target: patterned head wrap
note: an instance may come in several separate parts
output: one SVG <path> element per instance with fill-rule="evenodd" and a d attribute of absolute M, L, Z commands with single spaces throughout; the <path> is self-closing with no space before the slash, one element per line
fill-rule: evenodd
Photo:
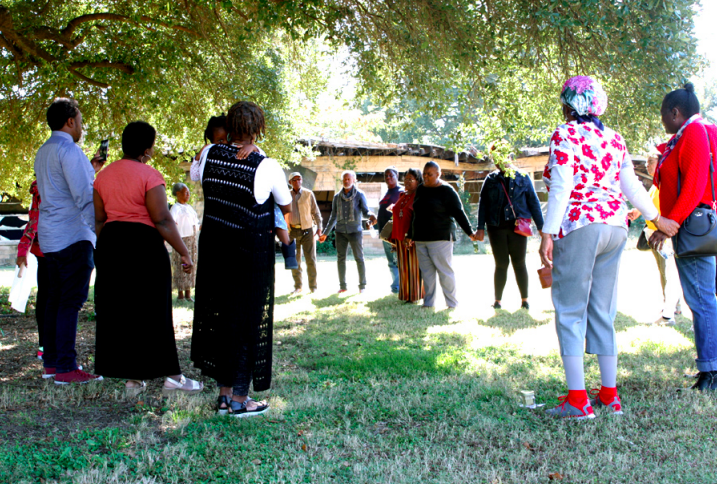
<path fill-rule="evenodd" d="M 607 96 L 601 85 L 589 76 L 576 76 L 569 79 L 564 85 L 560 97 L 562 103 L 572 108 L 573 112 L 571 113 L 580 123 L 589 122 L 594 122 L 602 131 L 604 128 L 601 122 L 596 118 L 604 113 L 607 105 Z"/>
<path fill-rule="evenodd" d="M 589 76 L 576 76 L 569 79 L 563 86 L 560 98 L 561 102 L 571 107 L 580 116 L 585 116 L 590 115 L 599 116 L 604 113 L 607 105 L 607 96 L 600 84 Z"/>

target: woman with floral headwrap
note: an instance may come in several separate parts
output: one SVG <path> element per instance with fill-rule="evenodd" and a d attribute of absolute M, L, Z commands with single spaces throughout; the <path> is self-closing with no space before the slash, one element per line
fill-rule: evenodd
<path fill-rule="evenodd" d="M 577 76 L 568 80 L 563 87 L 560 98 L 566 123 L 558 127 L 551 138 L 549 159 L 543 177 L 549 192 L 547 213 L 542 232 L 540 253 L 543 263 L 553 270 L 552 298 L 556 315 L 556 327 L 568 388 L 568 395 L 560 398 L 560 405 L 547 411 L 550 416 L 582 419 L 595 417 L 592 406 L 604 407 L 612 414 L 623 414 L 616 387 L 617 363 L 617 347 L 613 323 L 616 315 L 617 277 L 621 255 L 627 239 L 627 209 L 623 195 L 664 233 L 675 235 L 677 228 L 675 222 L 661 217 L 635 173 L 624 139 L 619 134 L 603 125 L 598 116 L 604 113 L 608 98 L 599 83 L 589 77 Z M 594 390 L 595 400 L 589 400 L 585 389 L 583 359 L 583 353 L 598 355 L 602 384 L 600 391 Z"/>

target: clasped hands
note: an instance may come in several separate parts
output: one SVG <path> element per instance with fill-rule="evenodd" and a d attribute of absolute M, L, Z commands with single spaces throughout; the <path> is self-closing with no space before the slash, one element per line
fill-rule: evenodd
<path fill-rule="evenodd" d="M 484 239 L 485 231 L 483 230 L 478 230 L 472 234 L 469 235 L 470 240 L 475 242 L 478 241 L 482 242 Z M 405 240 L 408 247 L 412 247 L 414 245 L 414 241 L 410 238 L 406 238 Z"/>
<path fill-rule="evenodd" d="M 677 234 L 680 226 L 678 223 L 670 219 L 664 217 L 658 216 L 657 220 L 653 220 L 652 222 L 658 228 L 651 236 L 648 243 L 653 249 L 660 250 L 667 238 L 672 237 Z M 629 220 L 634 221 L 642 214 L 638 209 L 632 209 L 628 214 Z"/>
<path fill-rule="evenodd" d="M 659 217 L 651 222 L 659 229 L 653 233 L 649 240 L 649 245 L 657 250 L 661 249 L 664 242 L 667 238 L 677 235 L 680 225 L 676 222 L 670 219 L 663 217 Z M 541 232 L 542 241 L 539 251 L 542 263 L 546 267 L 552 268 L 553 254 L 553 241 L 551 235 Z"/>
<path fill-rule="evenodd" d="M 662 249 L 664 242 L 667 238 L 675 236 L 680 228 L 680 224 L 670 219 L 662 217 L 658 217 L 657 221 L 652 221 L 658 229 L 651 236 L 648 243 L 653 249 L 658 250 Z"/>
<path fill-rule="evenodd" d="M 476 230 L 476 231 L 468 237 L 474 242 L 483 242 L 484 240 L 485 234 L 485 230 Z"/>

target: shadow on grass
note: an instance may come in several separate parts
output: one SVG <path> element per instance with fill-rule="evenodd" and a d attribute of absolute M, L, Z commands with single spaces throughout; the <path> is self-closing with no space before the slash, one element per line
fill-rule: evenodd
<path fill-rule="evenodd" d="M 288 303 L 291 300 L 292 296 L 291 294 L 284 294 L 286 295 L 279 296 L 275 296 L 274 300 L 274 304 L 277 305 Z"/>
<path fill-rule="evenodd" d="M 323 299 L 314 299 L 314 305 L 318 308 L 324 308 L 334 306 L 341 304 L 346 301 L 346 297 L 342 297 L 337 294 L 334 294 L 330 296 Z"/>
<path fill-rule="evenodd" d="M 337 372 L 345 378 L 360 379 L 375 375 L 403 376 L 434 372 L 449 373 L 463 370 L 467 363 L 463 350 L 467 342 L 466 336 L 453 333 L 442 333 L 428 334 L 429 327 L 451 324 L 449 311 L 436 312 L 405 304 L 392 295 L 360 305 L 338 306 L 347 300 L 334 295 L 328 298 L 313 301 L 318 308 L 335 307 L 330 311 L 316 311 L 312 313 L 315 317 L 305 324 L 303 332 L 282 336 L 282 345 L 277 350 L 277 355 L 280 359 L 285 355 L 294 359 L 301 366 L 316 371 Z M 291 330 L 292 324 L 288 321 L 277 321 L 274 326 L 279 330 Z"/>
<path fill-rule="evenodd" d="M 620 332 L 625 331 L 630 328 L 638 326 L 645 326 L 644 324 L 639 322 L 632 317 L 618 311 L 614 323 L 614 327 L 616 332 Z"/>
<path fill-rule="evenodd" d="M 520 309 L 513 313 L 503 310 L 497 310 L 495 315 L 484 321 L 479 321 L 480 324 L 502 330 L 502 334 L 508 336 L 512 335 L 517 331 L 522 329 L 535 328 L 550 323 L 552 318 L 537 320 L 532 317 L 528 311 Z"/>

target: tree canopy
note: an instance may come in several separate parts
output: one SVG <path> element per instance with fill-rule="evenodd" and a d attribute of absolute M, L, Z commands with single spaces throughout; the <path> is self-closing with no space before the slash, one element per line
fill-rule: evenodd
<path fill-rule="evenodd" d="M 570 75 L 593 75 L 602 82 L 611 100 L 604 121 L 624 134 L 634 149 L 659 132 L 659 103 L 666 92 L 674 88 L 701 68 L 692 35 L 695 0 L 301 0 L 195 0 L 106 0 L 9 0 L 0 5 L 0 188 L 23 198 L 32 175 L 33 155 L 48 135 L 44 110 L 55 97 L 70 96 L 79 100 L 86 124 L 85 149 L 91 155 L 102 138 L 112 138 L 111 155 L 117 156 L 121 129 L 131 120 L 143 119 L 158 127 L 160 149 L 169 156 L 154 162 L 168 177 L 179 177 L 176 160 L 202 145 L 201 133 L 209 116 L 225 111 L 235 100 L 252 100 L 264 107 L 269 121 L 265 151 L 282 160 L 296 159 L 295 140 L 312 130 L 312 117 L 322 115 L 316 98 L 327 90 L 326 59 L 338 51 L 345 53 L 346 67 L 357 79 L 357 98 L 385 110 L 391 121 L 437 120 L 456 147 L 504 138 L 515 144 L 541 144 L 560 120 L 557 99 L 562 82 Z M 385 137 L 398 131 L 383 130 Z"/>

